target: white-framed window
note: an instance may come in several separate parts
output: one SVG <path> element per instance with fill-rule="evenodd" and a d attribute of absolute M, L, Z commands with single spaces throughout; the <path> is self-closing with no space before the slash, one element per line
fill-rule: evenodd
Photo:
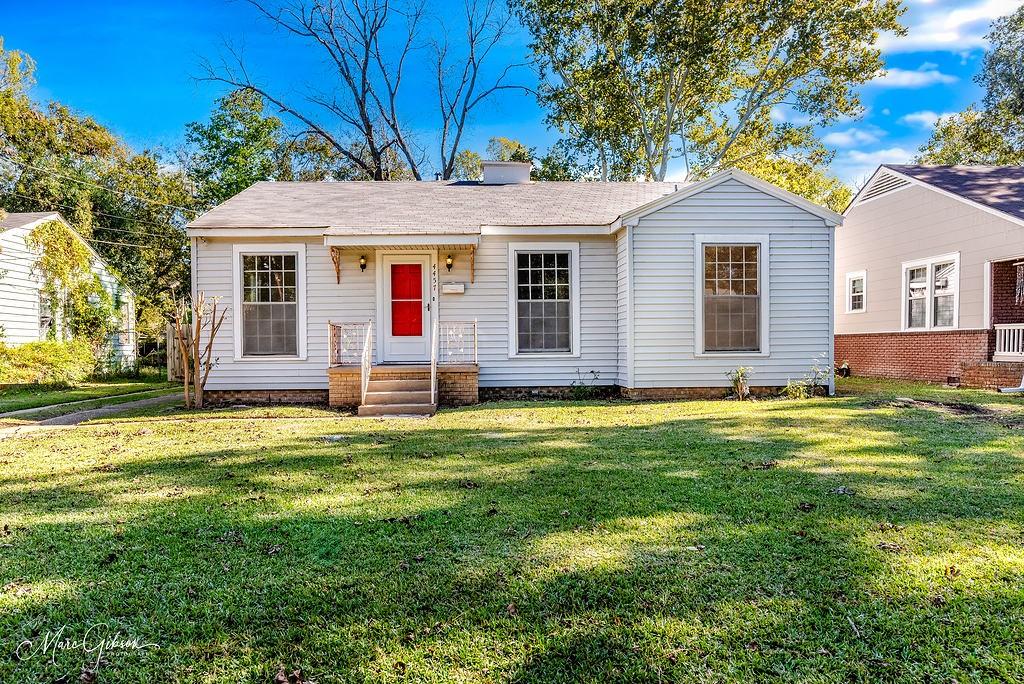
<path fill-rule="evenodd" d="M 254 244 L 233 246 L 234 298 L 232 326 L 234 330 L 234 355 L 236 360 L 267 359 L 304 359 L 306 355 L 306 339 L 305 244 Z"/>
<path fill-rule="evenodd" d="M 863 313 L 866 309 L 866 272 L 862 270 L 861 271 L 851 272 L 846 274 L 846 313 Z"/>
<path fill-rule="evenodd" d="M 736 235 L 696 235 L 695 240 L 696 291 L 695 302 L 695 354 L 699 356 L 768 356 L 769 299 L 768 284 L 768 254 L 769 238 L 765 235 L 742 236 Z"/>
<path fill-rule="evenodd" d="M 508 243 L 509 301 L 509 358 L 533 358 L 549 356 L 578 356 L 580 347 L 580 280 L 579 243 L 536 242 L 532 243 Z"/>
<path fill-rule="evenodd" d="M 902 264 L 902 322 L 904 330 L 953 329 L 958 326 L 959 280 L 959 252 Z"/>

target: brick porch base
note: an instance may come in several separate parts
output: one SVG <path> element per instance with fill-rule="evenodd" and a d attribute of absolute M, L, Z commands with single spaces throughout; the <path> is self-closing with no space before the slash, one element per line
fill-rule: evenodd
<path fill-rule="evenodd" d="M 475 404 L 479 402 L 478 378 L 479 370 L 477 365 L 438 365 L 438 399 L 441 406 L 459 406 Z M 361 394 L 361 368 L 357 366 L 336 366 L 328 369 L 329 403 L 331 407 L 356 407 L 360 404 Z M 399 380 L 430 377 L 430 367 L 390 366 L 373 366 L 370 376 L 375 380 Z"/>
<path fill-rule="evenodd" d="M 847 334 L 835 335 L 835 357 L 837 364 L 848 361 L 852 375 L 898 379 L 912 379 L 940 383 L 963 382 L 962 376 L 965 368 L 988 362 L 995 342 L 989 330 L 959 330 L 951 331 Z"/>

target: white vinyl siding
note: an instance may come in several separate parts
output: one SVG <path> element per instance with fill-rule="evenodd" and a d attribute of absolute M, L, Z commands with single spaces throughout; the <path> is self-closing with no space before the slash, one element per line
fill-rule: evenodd
<path fill-rule="evenodd" d="M 959 284 L 956 315 L 958 329 L 982 329 L 987 327 L 988 308 L 985 298 L 985 280 L 989 262 L 1024 256 L 1024 227 L 927 187 L 913 186 L 850 208 L 843 226 L 836 231 L 836 272 L 841 280 L 847 272 L 864 269 L 867 273 L 870 300 L 863 314 L 849 315 L 841 297 L 836 301 L 836 333 L 841 334 L 898 332 L 904 329 L 903 264 L 928 259 L 936 255 L 959 253 Z M 844 287 L 843 280 L 836 281 L 837 289 Z"/>
<path fill-rule="evenodd" d="M 441 267 L 439 281 L 465 283 L 465 294 L 439 294 L 438 313 L 440 321 L 478 321 L 479 337 L 480 386 L 566 386 L 581 378 L 591 383 L 596 370 L 598 384 L 616 384 L 618 367 L 616 242 L 612 237 L 580 239 L 579 356 L 548 355 L 542 360 L 523 357 L 509 358 L 508 237 L 483 237 L 475 255 L 475 282 L 470 283 L 469 252 L 443 249 L 440 261 L 450 252 L 455 259 L 451 273 Z M 234 359 L 232 263 L 233 242 L 226 240 L 209 239 L 196 241 L 196 287 L 210 296 L 218 296 L 229 312 L 215 343 L 214 357 L 219 359 L 207 386 L 211 389 L 327 389 L 328 322 L 364 322 L 375 318 L 376 275 L 373 249 L 344 250 L 341 256 L 341 284 L 337 283 L 328 250 L 320 241 L 306 241 L 306 359 Z M 361 253 L 368 256 L 368 268 L 362 273 L 357 262 Z M 260 242 L 238 243 L 244 249 L 258 251 Z M 531 244 L 546 241 L 531 238 Z"/>
<path fill-rule="evenodd" d="M 779 386 L 808 373 L 813 365 L 831 366 L 831 262 L 832 228 L 817 216 L 735 180 L 728 180 L 640 219 L 633 236 L 634 380 L 634 387 L 727 387 L 726 372 L 740 365 L 753 367 L 753 385 Z M 767 236 L 767 296 L 768 355 L 761 357 L 696 355 L 696 316 L 700 282 L 696 275 L 695 236 L 702 234 L 729 235 L 737 244 Z"/>
<path fill-rule="evenodd" d="M 469 282 L 469 256 L 463 252 L 456 252 L 453 270 L 442 274 L 441 282 L 464 282 L 465 294 L 441 294 L 439 308 L 440 321 L 478 321 L 480 378 L 480 387 L 517 386 L 566 386 L 581 379 L 603 385 L 616 384 L 618 373 L 618 344 L 616 242 L 613 237 L 579 238 L 579 355 L 545 354 L 543 359 L 523 355 L 515 356 L 509 333 L 509 244 L 523 243 L 522 239 L 484 235 L 475 256 L 476 272 L 474 284 Z M 564 243 L 564 238 L 548 240 L 531 236 L 529 246 L 549 244 L 552 250 Z"/>
<path fill-rule="evenodd" d="M 195 269 L 197 290 L 204 291 L 207 297 L 221 297 L 219 307 L 228 311 L 222 328 L 215 341 L 213 357 L 219 359 L 206 386 L 210 389 L 327 389 L 328 322 L 366 322 L 375 318 L 375 266 L 372 251 L 344 251 L 341 260 L 341 283 L 337 284 L 334 268 L 327 248 L 320 240 L 305 242 L 305 286 L 306 358 L 235 358 L 235 336 L 233 243 L 225 240 L 201 239 L 196 241 Z M 257 252 L 267 244 L 257 242 L 238 242 L 239 250 Z M 369 256 L 367 270 L 360 271 L 358 260 L 361 253 Z M 294 244 L 297 248 L 303 246 L 303 241 L 283 242 L 273 244 L 278 249 Z"/>

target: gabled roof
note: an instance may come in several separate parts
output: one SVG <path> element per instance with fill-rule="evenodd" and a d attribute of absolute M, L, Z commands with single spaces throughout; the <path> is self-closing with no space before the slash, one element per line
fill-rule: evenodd
<path fill-rule="evenodd" d="M 880 166 L 851 203 L 850 207 L 914 184 L 928 186 L 956 199 L 1009 218 L 1019 223 L 1024 223 L 1024 166 L 950 165 L 952 166 L 887 164 Z"/>
<path fill-rule="evenodd" d="M 537 182 L 526 184 L 489 185 L 455 181 L 355 182 L 259 182 L 189 223 L 189 229 L 280 228 L 318 228 L 331 235 L 364 234 L 449 234 L 456 233 L 477 234 L 484 225 L 509 226 L 560 226 L 609 225 L 624 213 L 675 191 L 682 185 L 668 182 Z"/>
<path fill-rule="evenodd" d="M 27 226 L 45 220 L 55 220 L 64 221 L 58 212 L 17 212 L 11 213 L 0 213 L 0 232 L 15 228 Z"/>
<path fill-rule="evenodd" d="M 802 197 L 738 169 L 730 168 L 719 172 L 704 180 L 688 184 L 668 195 L 626 212 L 622 217 L 622 224 L 633 222 L 643 216 L 709 189 L 729 180 L 735 180 L 806 211 L 822 219 L 830 225 L 840 225 L 843 221 L 843 216 L 831 210 L 816 204 Z"/>

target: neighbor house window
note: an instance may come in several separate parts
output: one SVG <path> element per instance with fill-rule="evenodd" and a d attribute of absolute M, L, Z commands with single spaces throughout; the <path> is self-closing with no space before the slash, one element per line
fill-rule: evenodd
<path fill-rule="evenodd" d="M 242 356 L 294 356 L 298 354 L 298 309 L 297 254 L 241 254 L 242 294 Z"/>
<path fill-rule="evenodd" d="M 760 244 L 703 244 L 703 352 L 759 352 L 761 348 L 761 325 Z"/>
<path fill-rule="evenodd" d="M 38 308 L 39 312 L 39 340 L 46 340 L 50 338 L 54 323 L 50 297 L 41 290 L 39 296 Z"/>
<path fill-rule="evenodd" d="M 865 311 L 866 305 L 866 274 L 863 270 L 858 272 L 848 273 L 846 277 L 846 292 L 847 300 L 846 313 L 859 313 Z"/>
<path fill-rule="evenodd" d="M 904 271 L 905 329 L 954 328 L 957 322 L 959 268 L 959 255 L 951 255 L 904 265 Z"/>
<path fill-rule="evenodd" d="M 514 345 L 512 355 L 547 354 L 573 354 L 577 352 L 579 319 L 578 308 L 578 245 L 573 243 L 517 245 L 513 243 L 510 247 L 510 300 L 512 316 L 510 324 Z"/>

